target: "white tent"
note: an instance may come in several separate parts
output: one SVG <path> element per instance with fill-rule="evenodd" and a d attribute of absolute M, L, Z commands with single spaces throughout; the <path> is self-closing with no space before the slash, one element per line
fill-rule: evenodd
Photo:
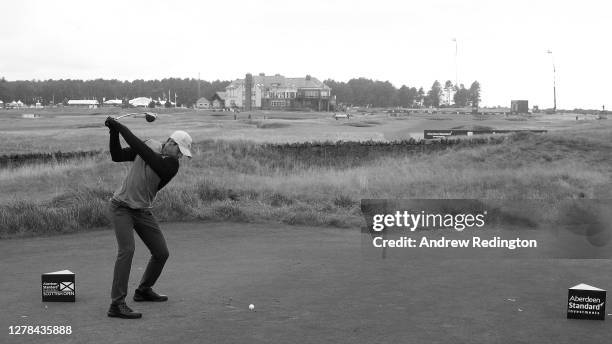
<path fill-rule="evenodd" d="M 118 106 L 122 105 L 122 100 L 118 99 L 111 99 L 104 101 L 104 105 L 107 105 Z"/>
<path fill-rule="evenodd" d="M 97 100 L 69 100 L 67 105 L 84 106 L 96 106 L 99 104 Z"/>
<path fill-rule="evenodd" d="M 132 99 L 128 102 L 133 106 L 138 107 L 147 107 L 150 103 L 152 100 L 151 98 L 143 97 L 138 97 L 136 98 Z"/>
<path fill-rule="evenodd" d="M 169 101 L 164 99 L 158 98 L 157 102 L 158 102 L 162 105 L 160 106 L 165 106 L 166 102 L 167 102 Z M 176 104 L 174 102 L 170 101 L 169 102 L 171 107 L 174 107 Z"/>

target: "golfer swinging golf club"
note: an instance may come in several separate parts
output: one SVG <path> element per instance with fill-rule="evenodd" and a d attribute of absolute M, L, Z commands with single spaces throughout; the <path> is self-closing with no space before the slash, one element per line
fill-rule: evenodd
<path fill-rule="evenodd" d="M 120 187 L 114 193 L 110 201 L 110 205 L 118 247 L 118 252 L 115 264 L 111 294 L 112 302 L 107 316 L 130 319 L 141 318 L 142 314 L 134 311 L 126 305 L 125 299 L 128 291 L 128 283 L 135 246 L 133 231 L 137 233 L 152 254 L 139 285 L 134 294 L 133 301 L 167 301 L 168 297 L 154 292 L 152 288 L 160 275 L 169 254 L 164 237 L 156 220 L 152 215 L 151 210 L 156 194 L 177 174 L 179 167 L 179 159 L 183 156 L 191 157 L 190 147 L 192 140 L 188 133 L 176 130 L 163 144 L 154 140 L 141 141 L 126 126 L 109 116 L 104 123 L 110 130 L 109 148 L 113 162 L 133 161 L 131 168 Z M 128 148 L 122 148 L 119 137 L 120 133 L 128 144 Z"/>

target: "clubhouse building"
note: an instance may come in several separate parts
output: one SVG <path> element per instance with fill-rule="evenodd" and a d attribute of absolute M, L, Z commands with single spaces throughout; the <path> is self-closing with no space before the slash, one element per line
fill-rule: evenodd
<path fill-rule="evenodd" d="M 302 78 L 288 78 L 278 74 L 270 76 L 261 73 L 255 76 L 247 73 L 244 79 L 238 79 L 233 81 L 226 87 L 225 92 L 219 95 L 226 108 L 239 108 L 247 111 L 256 109 L 271 110 L 302 110 L 329 111 L 334 104 L 329 87 L 317 79 L 308 75 Z"/>

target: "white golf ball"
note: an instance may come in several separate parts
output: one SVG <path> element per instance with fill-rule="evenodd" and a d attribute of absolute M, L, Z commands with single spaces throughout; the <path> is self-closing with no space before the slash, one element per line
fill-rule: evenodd
<path fill-rule="evenodd" d="M 253 304 L 250 304 L 249 307 L 250 310 L 254 310 L 254 308 L 255 308 Z"/>

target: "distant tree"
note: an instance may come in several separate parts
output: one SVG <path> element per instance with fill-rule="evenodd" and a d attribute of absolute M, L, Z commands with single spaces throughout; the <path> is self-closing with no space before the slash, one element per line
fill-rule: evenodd
<path fill-rule="evenodd" d="M 414 87 L 412 87 L 407 90 L 408 95 L 407 96 L 407 107 L 414 107 L 417 97 L 417 89 Z"/>
<path fill-rule="evenodd" d="M 351 104 L 361 106 L 386 107 L 395 106 L 401 104 L 400 96 L 397 89 L 388 81 L 376 81 L 364 78 L 357 79 L 350 79 L 347 83 L 339 82 L 329 79 L 323 82 L 332 89 L 332 94 L 335 95 L 338 103 Z"/>
<path fill-rule="evenodd" d="M 397 105 L 404 107 L 414 107 L 417 100 L 418 94 L 417 89 L 414 87 L 410 88 L 404 85 L 397 92 Z"/>
<path fill-rule="evenodd" d="M 151 101 L 148 105 L 149 108 L 155 108 L 156 106 L 156 102 L 152 100 Z"/>
<path fill-rule="evenodd" d="M 5 78 L 3 77 L 1 78 L 0 79 L 0 100 L 4 101 L 5 103 L 10 101 L 9 91 L 8 84 Z"/>
<path fill-rule="evenodd" d="M 417 100 L 421 106 L 424 105 L 425 92 L 424 91 L 423 87 L 420 87 L 417 93 Z"/>
<path fill-rule="evenodd" d="M 170 108 L 172 105 L 169 100 L 166 100 L 165 104 L 163 105 L 167 108 Z"/>
<path fill-rule="evenodd" d="M 398 95 L 397 97 L 398 101 L 398 105 L 402 107 L 409 107 L 413 104 L 410 98 L 410 88 L 404 85 L 402 85 L 398 91 Z"/>
<path fill-rule="evenodd" d="M 448 80 L 445 82 L 444 91 L 445 102 L 449 105 L 451 104 L 451 92 L 453 92 L 454 88 L 454 87 L 451 81 L 449 80 Z"/>
<path fill-rule="evenodd" d="M 481 98 L 480 97 L 480 85 L 478 81 L 474 81 L 471 85 L 469 91 L 469 101 L 473 107 L 477 107 L 480 102 Z"/>
<path fill-rule="evenodd" d="M 368 104 L 374 104 L 378 105 L 378 100 L 374 99 L 374 95 L 372 91 L 373 87 L 373 82 L 371 79 L 361 78 L 356 79 L 352 79 L 347 82 L 347 86 L 351 89 L 353 97 L 346 103 L 351 103 L 355 105 L 359 105 L 364 106 Z M 374 100 L 374 102 L 371 101 Z"/>
<path fill-rule="evenodd" d="M 324 80 L 324 84 L 331 88 L 331 92 L 336 98 L 337 103 L 345 103 L 349 102 L 349 100 L 353 98 L 351 89 L 348 87 L 347 83 L 343 82 L 337 82 L 331 79 Z"/>
<path fill-rule="evenodd" d="M 370 99 L 370 103 L 375 106 L 384 107 L 389 107 L 396 106 L 398 101 L 397 98 L 397 89 L 388 81 L 380 82 L 382 81 L 375 81 L 372 85 L 371 83 L 372 88 L 371 92 L 373 93 L 374 98 Z"/>
<path fill-rule="evenodd" d="M 455 93 L 453 97 L 454 102 L 456 106 L 460 107 L 464 107 L 468 105 L 469 92 L 470 91 L 465 88 L 464 83 L 459 86 L 455 85 Z"/>
<path fill-rule="evenodd" d="M 440 103 L 440 99 L 442 94 L 442 91 L 440 83 L 436 79 L 431 88 L 428 92 L 427 96 L 430 100 L 428 102 L 430 106 L 439 107 Z"/>

